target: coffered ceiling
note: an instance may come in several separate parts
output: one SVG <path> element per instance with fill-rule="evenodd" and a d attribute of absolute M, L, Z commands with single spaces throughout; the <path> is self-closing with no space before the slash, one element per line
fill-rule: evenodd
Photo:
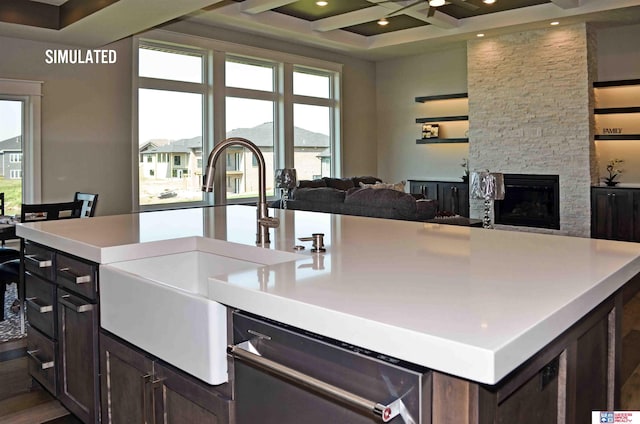
<path fill-rule="evenodd" d="M 640 23 L 640 0 L 496 0 L 494 4 L 485 4 L 483 0 L 449 0 L 442 6 L 430 9 L 428 0 L 327 0 L 327 6 L 319 6 L 316 0 L 49 0 L 1 0 L 0 5 L 0 35 L 58 42 L 87 47 L 98 47 L 121 38 L 169 23 L 179 26 L 193 24 L 232 29 L 344 52 L 370 59 L 380 59 L 439 47 L 444 44 L 469 39 L 482 32 L 488 36 L 502 33 L 546 27 L 553 21 L 559 21 L 560 25 L 587 21 L 604 25 Z M 389 23 L 384 26 L 377 24 L 382 17 Z"/>

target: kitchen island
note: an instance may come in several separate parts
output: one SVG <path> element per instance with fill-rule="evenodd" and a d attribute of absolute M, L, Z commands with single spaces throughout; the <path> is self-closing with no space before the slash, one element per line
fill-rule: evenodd
<path fill-rule="evenodd" d="M 207 298 L 212 301 L 430 369 L 429 405 L 421 422 L 542 422 L 550 416 L 557 422 L 582 423 L 592 410 L 615 409 L 619 398 L 620 322 L 623 302 L 639 288 L 640 244 L 402 221 L 285 210 L 273 210 L 281 226 L 273 230 L 269 249 L 255 247 L 255 207 L 240 206 L 189 209 L 27 224 L 17 227 L 17 234 L 30 242 L 97 264 L 101 273 L 124 262 L 196 251 L 258 264 L 257 268 L 225 272 L 207 277 Z M 136 346 L 135 334 L 127 335 L 109 327 L 112 320 L 102 304 L 100 326 Z M 312 254 L 310 243 L 298 239 L 323 232 L 326 252 Z M 98 298 L 107 287 L 99 276 Z M 598 389 L 578 393 L 578 387 L 588 386 Z M 306 245 L 306 250 L 294 250 L 297 245 Z M 232 387 L 226 391 L 233 398 Z"/>

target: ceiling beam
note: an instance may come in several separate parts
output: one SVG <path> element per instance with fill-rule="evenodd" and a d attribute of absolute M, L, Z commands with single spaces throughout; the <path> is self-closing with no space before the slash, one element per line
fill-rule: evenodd
<path fill-rule="evenodd" d="M 555 5 L 563 9 L 568 9 L 578 7 L 581 5 L 581 0 L 551 0 Z"/>
<path fill-rule="evenodd" d="M 362 9 L 314 21 L 311 26 L 314 31 L 323 32 L 334 30 L 377 20 L 390 14 L 398 8 L 398 4 L 392 3 L 384 3 L 377 6 Z M 418 7 L 406 10 L 401 13 L 442 28 L 454 28 L 459 26 L 459 20 L 438 11 L 430 18 L 427 14 L 428 6 L 426 7 Z"/>
<path fill-rule="evenodd" d="M 255 14 L 260 13 L 296 2 L 296 0 L 247 0 L 241 3 L 241 8 L 242 12 L 251 14 Z"/>
<path fill-rule="evenodd" d="M 354 25 L 360 24 L 377 20 L 387 15 L 389 12 L 386 8 L 374 6 L 330 17 L 317 20 L 312 23 L 313 30 L 323 32 L 342 28 Z"/>

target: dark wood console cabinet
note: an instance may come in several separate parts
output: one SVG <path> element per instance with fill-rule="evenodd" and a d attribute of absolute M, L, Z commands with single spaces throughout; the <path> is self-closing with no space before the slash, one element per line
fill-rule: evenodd
<path fill-rule="evenodd" d="M 591 192 L 591 234 L 593 238 L 640 242 L 640 189 L 628 188 L 606 187 L 592 187 Z"/>
<path fill-rule="evenodd" d="M 466 182 L 450 182 L 422 180 L 409 180 L 410 188 L 410 192 L 416 194 L 421 194 L 430 199 L 436 199 L 438 202 L 438 210 L 450 212 L 465 217 L 469 217 L 469 184 Z"/>

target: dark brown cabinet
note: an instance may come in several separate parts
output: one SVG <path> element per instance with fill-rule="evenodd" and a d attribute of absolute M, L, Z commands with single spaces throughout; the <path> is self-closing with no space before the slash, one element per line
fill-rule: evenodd
<path fill-rule="evenodd" d="M 97 373 L 99 369 L 97 352 L 98 342 L 98 322 L 97 305 L 59 288 L 58 293 L 58 326 L 59 368 L 59 388 L 58 397 L 62 403 L 85 423 L 94 422 L 99 413 L 99 393 Z"/>
<path fill-rule="evenodd" d="M 640 216 L 639 212 L 640 198 L 640 189 L 608 187 L 593 187 L 591 191 L 591 214 L 592 218 L 591 227 L 591 234 L 593 238 L 597 238 L 636 242 L 640 241 Z"/>
<path fill-rule="evenodd" d="M 218 387 L 210 386 L 174 368 L 103 331 L 100 336 L 101 364 L 103 372 L 101 376 L 102 422 L 107 424 L 158 423 L 169 424 L 188 423 L 219 424 L 232 422 L 232 403 L 230 399 L 229 384 Z"/>
<path fill-rule="evenodd" d="M 411 193 L 424 195 L 427 198 L 438 200 L 438 210 L 449 212 L 465 217 L 469 217 L 469 186 L 467 182 L 453 182 L 435 181 L 409 180 Z"/>
<path fill-rule="evenodd" d="M 99 317 L 97 299 L 97 265 L 32 242 L 24 242 L 24 274 L 28 328 L 29 369 L 32 377 L 58 398 L 64 406 L 85 423 L 99 422 L 99 384 L 98 339 Z"/>

